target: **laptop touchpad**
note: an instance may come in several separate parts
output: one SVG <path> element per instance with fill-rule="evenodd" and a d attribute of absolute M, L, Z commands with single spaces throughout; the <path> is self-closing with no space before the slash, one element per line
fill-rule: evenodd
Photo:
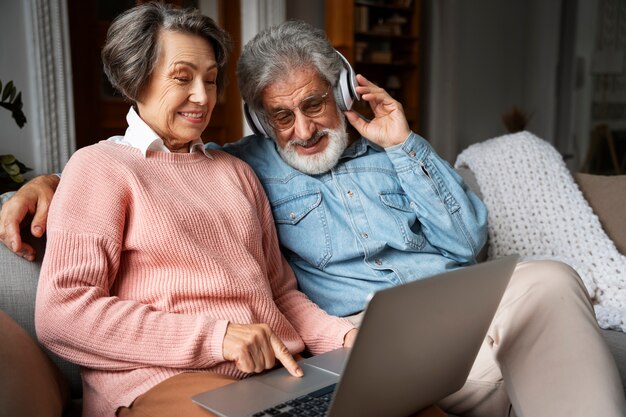
<path fill-rule="evenodd" d="M 308 365 L 305 363 L 300 363 L 305 375 L 301 378 L 294 377 L 289 374 L 287 370 L 283 368 L 265 375 L 259 378 L 260 382 L 266 384 L 283 391 L 292 392 L 300 395 L 308 393 L 312 391 L 335 383 L 339 380 L 339 376 L 330 372 Z"/>

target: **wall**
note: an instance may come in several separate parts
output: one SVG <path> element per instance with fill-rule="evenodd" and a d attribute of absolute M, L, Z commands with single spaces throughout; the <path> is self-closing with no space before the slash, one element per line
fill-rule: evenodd
<path fill-rule="evenodd" d="M 27 30 L 29 25 L 30 1 L 3 1 L 0 14 L 0 79 L 4 84 L 12 79 L 18 90 L 22 92 L 23 110 L 27 119 L 26 125 L 20 130 L 11 115 L 10 111 L 0 107 L 0 154 L 13 154 L 21 161 L 39 173 L 41 169 L 37 151 L 34 144 L 34 140 L 37 112 L 37 105 L 33 88 L 34 80 L 28 70 L 33 67 L 32 47 L 31 31 Z"/>
<path fill-rule="evenodd" d="M 481 0 L 483 1 L 461 2 L 459 25 L 457 29 L 457 58 L 455 76 L 457 80 L 457 97 L 456 106 L 458 151 L 471 143 L 503 133 L 504 128 L 500 120 L 501 115 L 515 105 L 527 110 L 524 101 L 524 78 L 526 49 L 524 43 L 524 28 L 528 19 L 528 12 L 522 6 L 522 2 L 494 0 Z M 437 142 L 435 137 L 430 139 Z"/>
<path fill-rule="evenodd" d="M 423 45 L 427 49 L 423 101 L 425 126 L 424 133 L 444 158 L 453 162 L 459 152 L 471 144 L 506 133 L 501 117 L 515 106 L 527 113 L 531 118 L 527 128 L 543 138 L 553 142 L 556 86 L 556 72 L 558 61 L 560 3 L 555 1 L 529 0 L 522 2 L 514 0 L 476 0 L 469 2 L 450 0 L 425 0 L 424 5 L 427 29 Z"/>

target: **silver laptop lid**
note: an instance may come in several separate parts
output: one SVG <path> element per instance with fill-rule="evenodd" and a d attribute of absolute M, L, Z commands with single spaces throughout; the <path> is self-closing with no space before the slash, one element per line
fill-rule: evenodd
<path fill-rule="evenodd" d="M 370 301 L 355 343 L 335 393 L 329 416 L 402 416 L 409 415 L 460 389 L 465 382 L 517 262 L 518 255 L 508 257 L 460 269 L 377 292 Z"/>

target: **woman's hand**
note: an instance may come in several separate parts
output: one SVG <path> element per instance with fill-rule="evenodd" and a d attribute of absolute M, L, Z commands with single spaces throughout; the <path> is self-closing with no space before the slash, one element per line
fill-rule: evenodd
<path fill-rule="evenodd" d="M 370 121 L 366 121 L 353 111 L 349 111 L 345 112 L 347 119 L 362 136 L 379 145 L 385 148 L 397 145 L 401 143 L 408 137 L 410 130 L 402 105 L 394 99 L 382 88 L 377 86 L 359 74 L 356 79 L 359 85 L 355 90 L 361 95 L 361 99 L 368 102 L 374 114 L 374 118 Z"/>
<path fill-rule="evenodd" d="M 23 241 L 20 232 L 20 225 L 28 214 L 32 214 L 31 231 L 32 235 L 38 238 L 44 235 L 50 203 L 60 180 L 57 175 L 43 175 L 35 178 L 24 185 L 2 207 L 0 214 L 0 240 L 16 254 L 30 261 L 34 261 L 36 253 L 33 247 Z"/>
<path fill-rule="evenodd" d="M 274 367 L 277 358 L 292 376 L 300 377 L 304 375 L 302 370 L 297 363 L 281 340 L 276 336 L 267 324 L 239 324 L 229 323 L 225 334 L 223 345 L 223 355 L 226 360 L 234 362 L 239 370 L 246 373 L 258 373 Z"/>

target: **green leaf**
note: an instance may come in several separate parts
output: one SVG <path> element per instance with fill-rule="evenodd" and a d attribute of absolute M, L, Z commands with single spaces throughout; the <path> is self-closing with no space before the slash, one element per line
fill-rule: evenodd
<path fill-rule="evenodd" d="M 4 170 L 6 172 L 11 176 L 20 174 L 20 170 L 18 165 L 14 163 L 12 164 L 2 164 L 2 167 Z"/>
<path fill-rule="evenodd" d="M 21 129 L 27 121 L 25 116 L 22 110 L 23 105 L 20 91 L 17 96 L 13 102 L 12 115 L 16 122 Z"/>
<path fill-rule="evenodd" d="M 22 175 L 18 173 L 18 174 L 10 176 L 13 181 L 20 184 L 24 182 L 25 181 L 23 176 Z"/>
<path fill-rule="evenodd" d="M 28 122 L 22 110 L 23 106 L 22 97 L 21 92 L 18 92 L 11 79 L 2 90 L 2 84 L 0 81 L 0 91 L 1 97 L 0 102 L 0 106 L 5 108 L 12 112 L 12 116 L 21 129 Z"/>
<path fill-rule="evenodd" d="M 14 85 L 10 86 L 12 87 L 10 93 L 9 97 L 9 101 L 13 101 L 17 92 L 17 90 L 15 86 Z"/>
<path fill-rule="evenodd" d="M 27 122 L 27 120 L 22 110 L 18 109 L 12 112 L 12 115 L 16 122 L 19 128 L 23 128 L 23 127 Z"/>
<path fill-rule="evenodd" d="M 10 154 L 0 155 L 0 181 L 1 187 L 8 188 L 14 190 L 18 189 L 25 181 L 23 174 L 32 170 L 16 159 L 14 155 Z"/>
<path fill-rule="evenodd" d="M 8 155 L 0 155 L 0 163 L 4 165 L 12 164 L 16 162 L 16 160 L 15 156 L 11 154 L 6 154 Z"/>
<path fill-rule="evenodd" d="M 2 95 L 2 101 L 5 101 L 9 96 L 13 88 L 13 83 L 14 82 L 10 81 L 5 85 Z"/>

